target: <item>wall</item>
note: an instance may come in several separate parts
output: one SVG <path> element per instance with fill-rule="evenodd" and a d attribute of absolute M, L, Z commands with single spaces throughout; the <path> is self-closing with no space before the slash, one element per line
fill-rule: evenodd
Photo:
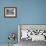
<path fill-rule="evenodd" d="M 46 0 L 0 0 L 0 44 L 4 44 L 8 43 L 8 41 L 7 37 L 10 31 L 11 32 L 16 32 L 17 33 L 18 32 L 17 28 L 17 24 L 46 24 Z M 3 13 L 4 7 L 8 6 L 6 7 L 12 6 L 17 7 L 17 18 L 4 18 L 4 11 Z M 17 43 L 17 40 L 16 41 Z"/>

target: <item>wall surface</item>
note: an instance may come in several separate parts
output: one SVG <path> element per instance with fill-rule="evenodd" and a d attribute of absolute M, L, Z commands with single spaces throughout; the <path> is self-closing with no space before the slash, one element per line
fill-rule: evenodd
<path fill-rule="evenodd" d="M 0 44 L 7 44 L 8 43 L 8 39 L 7 38 L 9 33 L 12 32 L 16 32 L 16 35 L 18 31 L 17 26 L 19 24 L 46 24 L 46 0 L 0 0 Z M 11 6 L 17 7 L 17 18 L 4 18 L 4 10 L 3 12 L 4 8 L 5 7 L 9 7 L 9 6 L 13 7 Z M 17 40 L 16 38 L 16 42 L 17 44 Z"/>

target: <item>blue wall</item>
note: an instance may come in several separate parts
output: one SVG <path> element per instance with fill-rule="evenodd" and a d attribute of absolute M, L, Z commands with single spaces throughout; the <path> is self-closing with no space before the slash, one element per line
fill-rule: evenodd
<path fill-rule="evenodd" d="M 16 32 L 17 33 L 18 32 L 17 28 L 17 24 L 46 24 L 46 0 L 0 0 L 0 45 L 1 43 L 5 44 L 3 43 L 8 43 L 8 41 L 7 37 L 10 32 Z M 17 7 L 17 18 L 4 18 L 4 11 L 3 13 L 4 7 L 8 7 L 11 6 Z M 17 43 L 17 40 L 16 41 Z"/>

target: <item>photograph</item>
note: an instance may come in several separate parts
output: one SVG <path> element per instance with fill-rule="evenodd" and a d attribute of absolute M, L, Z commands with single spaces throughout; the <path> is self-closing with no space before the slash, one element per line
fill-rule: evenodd
<path fill-rule="evenodd" d="M 5 7 L 4 10 L 4 17 L 15 18 L 16 18 L 16 12 L 17 14 L 16 9 L 16 7 Z"/>

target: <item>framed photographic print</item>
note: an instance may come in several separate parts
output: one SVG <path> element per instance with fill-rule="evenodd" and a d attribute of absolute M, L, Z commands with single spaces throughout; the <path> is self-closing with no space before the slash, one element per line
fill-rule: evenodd
<path fill-rule="evenodd" d="M 4 10 L 4 17 L 12 18 L 16 18 L 17 14 L 17 10 L 16 7 L 5 7 Z"/>

